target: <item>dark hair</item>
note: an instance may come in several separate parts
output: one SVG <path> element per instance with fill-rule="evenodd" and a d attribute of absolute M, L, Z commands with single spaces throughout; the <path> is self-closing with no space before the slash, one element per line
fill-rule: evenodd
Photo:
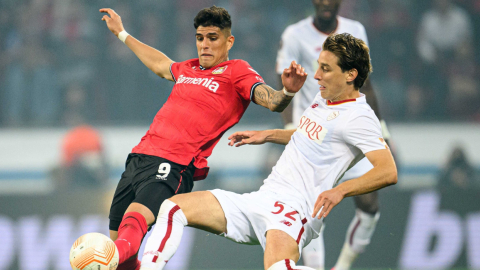
<path fill-rule="evenodd" d="M 336 55 L 339 59 L 338 64 L 342 71 L 343 72 L 354 69 L 358 70 L 358 74 L 354 81 L 354 88 L 357 90 L 362 87 L 370 72 L 372 72 L 372 67 L 370 62 L 369 49 L 365 42 L 362 40 L 354 37 L 350 34 L 346 33 L 329 35 L 323 45 L 323 50 L 329 51 Z"/>
<path fill-rule="evenodd" d="M 194 26 L 196 30 L 200 26 L 206 27 L 209 26 L 215 26 L 220 28 L 220 30 L 230 30 L 232 25 L 230 16 L 227 10 L 220 7 L 213 6 L 208 8 L 201 9 L 194 19 Z"/>

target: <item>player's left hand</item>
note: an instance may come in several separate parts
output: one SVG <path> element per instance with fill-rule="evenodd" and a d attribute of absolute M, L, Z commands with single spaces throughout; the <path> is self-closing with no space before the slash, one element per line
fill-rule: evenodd
<path fill-rule="evenodd" d="M 317 217 L 317 214 L 320 210 L 320 214 L 318 215 L 318 219 L 325 218 L 330 213 L 331 209 L 337 205 L 344 197 L 344 195 L 339 191 L 334 188 L 323 192 L 319 195 L 317 199 L 315 204 L 314 209 L 312 216 L 313 218 Z"/>
<path fill-rule="evenodd" d="M 305 71 L 305 69 L 299 64 L 298 64 L 294 61 L 292 61 L 290 65 L 287 69 L 284 69 L 282 76 L 281 74 L 282 83 L 285 88 L 288 92 L 295 93 L 299 91 L 305 82 L 308 75 Z"/>

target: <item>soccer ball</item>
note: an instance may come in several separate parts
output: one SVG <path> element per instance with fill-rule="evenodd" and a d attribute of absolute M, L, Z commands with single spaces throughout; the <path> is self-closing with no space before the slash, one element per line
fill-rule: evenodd
<path fill-rule="evenodd" d="M 115 244 L 110 238 L 100 233 L 87 233 L 87 234 L 80 236 L 74 243 L 70 251 L 70 255 L 69 257 L 71 266 L 73 270 L 114 270 L 117 268 L 119 260 L 119 254 Z"/>

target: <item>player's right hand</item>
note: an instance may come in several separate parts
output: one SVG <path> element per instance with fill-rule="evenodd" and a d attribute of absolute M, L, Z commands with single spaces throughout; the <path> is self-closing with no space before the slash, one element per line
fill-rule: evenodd
<path fill-rule="evenodd" d="M 227 139 L 231 141 L 227 145 L 232 146 L 238 147 L 247 144 L 257 145 L 260 144 L 264 144 L 269 133 L 268 132 L 264 130 L 265 131 L 244 131 L 236 132 L 229 136 Z"/>
<path fill-rule="evenodd" d="M 312 218 L 317 218 L 319 219 L 327 217 L 330 212 L 332 208 L 339 204 L 341 200 L 343 200 L 344 196 L 337 187 L 323 192 L 318 196 L 314 206 L 314 210 L 312 216 Z"/>
<path fill-rule="evenodd" d="M 106 13 L 109 15 L 103 15 L 102 20 L 106 22 L 107 26 L 111 32 L 117 36 L 120 32 L 124 30 L 123 24 L 121 20 L 121 18 L 113 9 L 107 8 L 103 8 L 99 10 L 102 13 Z"/>

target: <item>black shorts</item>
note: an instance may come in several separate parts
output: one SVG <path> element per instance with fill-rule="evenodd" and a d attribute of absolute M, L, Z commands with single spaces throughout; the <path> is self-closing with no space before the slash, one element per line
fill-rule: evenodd
<path fill-rule="evenodd" d="M 164 200 L 169 198 L 176 194 L 192 192 L 193 186 L 193 176 L 195 169 L 193 165 L 193 161 L 187 166 L 175 163 L 161 157 L 132 153 L 127 158 L 125 171 L 122 175 L 115 192 L 109 214 L 110 224 L 109 226 L 110 230 L 117 231 L 127 208 L 133 202 L 139 203 L 150 209 L 154 215 L 156 220 L 160 206 Z"/>

